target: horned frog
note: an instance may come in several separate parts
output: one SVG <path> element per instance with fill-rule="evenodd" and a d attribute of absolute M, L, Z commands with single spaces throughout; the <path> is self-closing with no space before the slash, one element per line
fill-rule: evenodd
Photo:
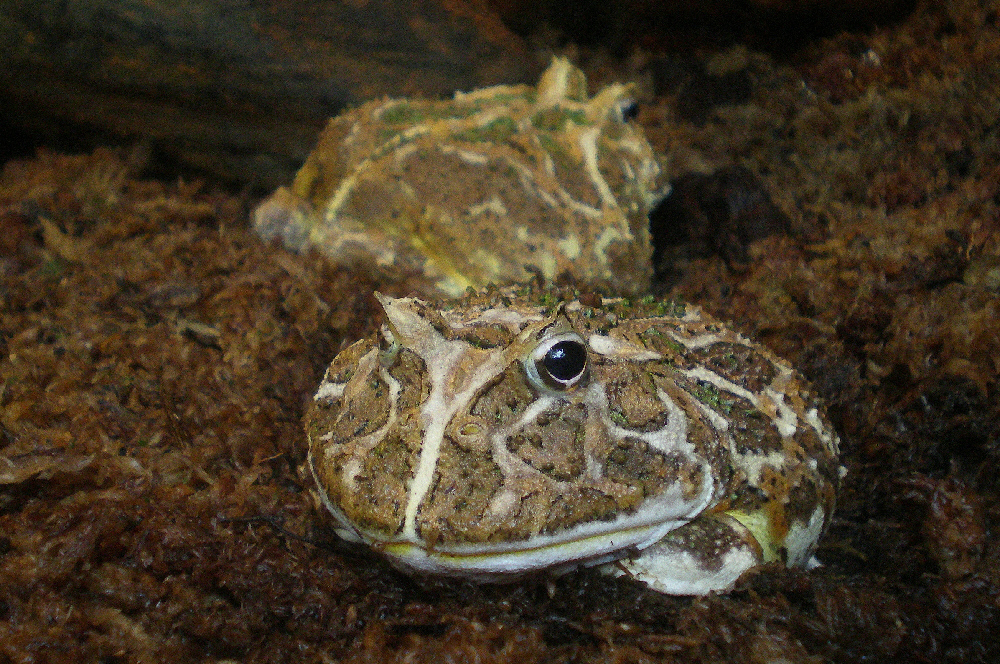
<path fill-rule="evenodd" d="M 538 275 L 551 280 L 567 274 L 577 282 L 633 294 L 648 287 L 652 270 L 648 212 L 669 192 L 654 153 L 640 126 L 630 120 L 634 108 L 631 86 L 613 83 L 589 98 L 584 73 L 565 58 L 556 57 L 536 85 L 502 85 L 461 93 L 448 100 L 394 99 L 371 101 L 331 119 L 290 188 L 281 187 L 254 212 L 254 228 L 265 238 L 280 237 L 286 246 L 298 252 L 312 246 L 336 264 L 350 266 L 391 280 L 408 279 L 430 294 L 458 296 L 469 286 L 523 282 Z"/>
<path fill-rule="evenodd" d="M 369 544 L 403 569 L 491 580 L 512 578 L 540 570 L 562 571 L 582 565 L 603 565 L 611 572 L 630 575 L 667 594 L 698 594 L 729 589 L 746 570 L 773 560 L 789 566 L 810 566 L 818 539 L 831 519 L 839 480 L 838 439 L 801 377 L 786 363 L 693 307 L 642 299 L 602 299 L 565 290 L 508 287 L 468 293 L 464 299 L 438 302 L 377 296 L 388 318 L 380 333 L 347 347 L 331 363 L 306 415 L 310 468 L 342 538 Z"/>

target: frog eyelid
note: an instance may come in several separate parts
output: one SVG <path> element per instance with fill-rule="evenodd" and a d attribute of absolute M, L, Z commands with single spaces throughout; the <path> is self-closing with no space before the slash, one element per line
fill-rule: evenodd
<path fill-rule="evenodd" d="M 562 331 L 547 335 L 525 356 L 522 362 L 526 377 L 531 385 L 541 392 L 557 395 L 564 394 L 585 384 L 589 376 L 589 351 L 585 341 L 576 331 Z"/>

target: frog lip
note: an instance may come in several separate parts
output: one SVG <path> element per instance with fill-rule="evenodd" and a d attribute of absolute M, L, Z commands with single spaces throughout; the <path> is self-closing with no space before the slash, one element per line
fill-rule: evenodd
<path fill-rule="evenodd" d="M 583 523 L 551 534 L 536 534 L 530 538 L 510 541 L 428 543 L 415 534 L 392 533 L 363 527 L 351 521 L 339 507 L 331 502 L 325 490 L 318 492 L 322 503 L 339 523 L 338 534 L 345 540 L 364 543 L 381 552 L 397 565 L 414 571 L 485 579 L 509 577 L 546 568 L 562 569 L 599 564 L 623 557 L 634 551 L 640 551 L 659 541 L 668 533 L 684 525 L 704 512 L 717 497 L 718 488 L 710 473 L 705 473 L 700 491 L 692 497 L 684 497 L 681 487 L 675 485 L 656 498 L 648 499 L 634 511 L 617 515 L 614 519 Z M 308 465 L 319 483 L 314 459 L 310 453 Z"/>
<path fill-rule="evenodd" d="M 664 522 L 596 532 L 582 532 L 578 529 L 555 535 L 539 536 L 523 541 L 495 543 L 456 544 L 429 546 L 421 542 L 401 541 L 374 541 L 373 546 L 397 564 L 413 571 L 471 577 L 486 580 L 524 574 L 543 569 L 558 569 L 602 564 L 647 547 L 663 538 L 669 532 L 684 524 L 686 520 L 672 520 Z"/>

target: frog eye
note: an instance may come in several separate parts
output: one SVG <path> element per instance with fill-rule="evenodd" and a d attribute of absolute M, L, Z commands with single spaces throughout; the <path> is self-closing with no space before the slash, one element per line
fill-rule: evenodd
<path fill-rule="evenodd" d="M 638 115 L 639 109 L 639 105 L 634 99 L 622 99 L 618 104 L 618 111 L 622 121 L 627 121 L 634 120 Z"/>
<path fill-rule="evenodd" d="M 565 392 L 585 383 L 589 372 L 586 344 L 578 334 L 571 332 L 553 335 L 542 341 L 526 359 L 524 363 L 527 376 L 532 385 L 543 391 Z"/>

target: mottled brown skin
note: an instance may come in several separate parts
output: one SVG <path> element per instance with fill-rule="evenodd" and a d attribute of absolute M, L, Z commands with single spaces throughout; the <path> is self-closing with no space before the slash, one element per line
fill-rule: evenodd
<path fill-rule="evenodd" d="M 818 537 L 832 515 L 839 476 L 837 440 L 801 378 L 781 360 L 696 310 L 648 300 L 610 300 L 595 307 L 522 289 L 493 290 L 435 306 L 414 299 L 383 300 L 390 321 L 380 337 L 361 340 L 335 357 L 306 418 L 311 464 L 325 502 L 338 518 L 343 536 L 373 544 L 402 565 L 426 571 L 488 578 L 623 558 L 639 578 L 670 576 L 660 589 L 670 593 L 715 590 L 757 563 L 775 560 L 791 565 L 807 565 Z M 586 351 L 586 364 L 571 386 L 553 386 L 539 376 L 554 342 Z M 650 572 L 643 550 L 661 552 Z"/>
<path fill-rule="evenodd" d="M 281 187 L 254 212 L 254 228 L 265 238 L 280 237 L 286 246 L 297 251 L 313 247 L 333 262 L 396 280 L 405 276 L 431 294 L 458 296 L 469 286 L 525 281 L 538 273 L 548 280 L 569 274 L 579 282 L 633 293 L 647 288 L 652 270 L 648 212 L 667 194 L 666 178 L 640 126 L 630 120 L 631 87 L 613 83 L 590 97 L 583 72 L 564 58 L 555 58 L 536 86 L 503 85 L 460 93 L 451 99 L 376 99 L 332 118 L 290 187 Z"/>

